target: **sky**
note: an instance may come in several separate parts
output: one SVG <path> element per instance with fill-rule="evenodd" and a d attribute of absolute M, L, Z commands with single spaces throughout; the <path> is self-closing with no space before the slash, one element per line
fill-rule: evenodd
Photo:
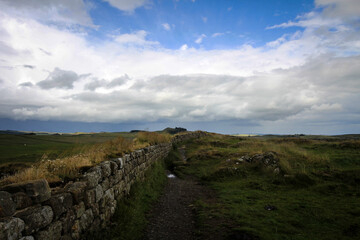
<path fill-rule="evenodd" d="M 34 131 L 73 132 L 126 131 L 134 129 L 149 130 L 159 130 L 168 127 L 184 127 L 190 130 L 202 130 L 221 133 L 304 134 L 335 134 L 360 133 L 360 0 L 354 0 L 31 0 L 0 0 L 0 129 Z"/>

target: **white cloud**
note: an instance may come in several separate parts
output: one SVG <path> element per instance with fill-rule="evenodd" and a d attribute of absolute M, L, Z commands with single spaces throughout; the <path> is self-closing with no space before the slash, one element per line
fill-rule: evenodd
<path fill-rule="evenodd" d="M 171 30 L 171 26 L 167 23 L 163 23 L 162 25 L 165 30 L 170 31 Z"/>
<path fill-rule="evenodd" d="M 181 50 L 183 51 L 188 49 L 188 45 L 186 44 L 185 44 L 181 46 L 180 49 Z"/>
<path fill-rule="evenodd" d="M 93 44 L 87 40 L 86 36 L 50 26 L 30 18 L 17 18 L 10 14 L 0 14 L 0 59 L 1 63 L 0 100 L 3 104 L 0 109 L 0 116 L 16 119 L 27 119 L 113 122 L 170 120 L 171 121 L 204 121 L 215 120 L 250 121 L 268 126 L 275 127 L 312 122 L 329 126 L 331 121 L 360 122 L 359 106 L 353 103 L 359 102 L 360 50 L 359 32 L 350 24 L 345 24 L 341 19 L 334 22 L 324 13 L 312 13 L 293 21 L 297 24 L 302 24 L 304 30 L 283 36 L 261 47 L 255 47 L 247 44 L 224 50 L 208 50 L 191 48 L 186 44 L 174 50 L 164 48 L 157 42 L 151 40 L 149 34 L 143 30 L 120 34 L 101 44 Z M 203 34 L 196 41 L 199 45 L 207 35 Z M 331 31 L 326 27 L 334 23 L 336 31 Z"/>
<path fill-rule="evenodd" d="M 195 41 L 195 43 L 199 44 L 202 43 L 203 39 L 207 37 L 206 36 L 205 34 L 201 34 Z"/>
<path fill-rule="evenodd" d="M 50 21 L 58 23 L 71 24 L 78 24 L 91 27 L 95 27 L 92 22 L 91 18 L 87 11 L 91 6 L 82 0 L 35 0 L 30 1 L 26 0 L 0 0 L 0 6 L 3 11 L 11 14 L 15 16 L 25 17 L 29 17 L 41 21 Z"/>
<path fill-rule="evenodd" d="M 37 84 L 40 88 L 45 89 L 60 88 L 65 89 L 69 89 L 73 88 L 73 86 L 74 82 L 82 78 L 82 76 L 77 75 L 75 72 L 62 70 L 58 68 L 56 68 L 51 72 L 50 72 L 46 79 L 39 82 Z"/>
<path fill-rule="evenodd" d="M 107 2 L 112 6 L 119 9 L 120 10 L 128 12 L 132 12 L 137 8 L 144 6 L 150 2 L 147 0 L 102 0 Z"/>
<path fill-rule="evenodd" d="M 218 37 L 223 35 L 226 33 L 216 33 L 212 34 L 212 37 Z"/>
<path fill-rule="evenodd" d="M 349 19 L 353 18 L 358 19 L 360 18 L 360 2 L 357 0 L 315 0 L 315 2 L 316 6 L 325 8 L 324 14 L 328 17 L 332 17 Z"/>
<path fill-rule="evenodd" d="M 122 44 L 139 45 L 143 46 L 150 45 L 155 45 L 159 44 L 158 42 L 154 41 L 150 41 L 146 40 L 146 38 L 148 34 L 147 32 L 143 30 L 140 30 L 129 34 L 128 33 L 115 36 L 115 41 L 118 43 Z"/>

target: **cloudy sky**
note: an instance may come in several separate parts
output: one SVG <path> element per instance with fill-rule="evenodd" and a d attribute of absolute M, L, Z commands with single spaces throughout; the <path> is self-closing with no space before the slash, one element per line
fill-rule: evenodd
<path fill-rule="evenodd" d="M 170 126 L 179 126 L 194 130 L 198 129 L 226 133 L 292 133 L 325 134 L 360 133 L 360 0 L 137 0 L 0 0 L 0 129 L 73 132 L 78 131 L 120 131 L 134 129 L 158 130 Z"/>

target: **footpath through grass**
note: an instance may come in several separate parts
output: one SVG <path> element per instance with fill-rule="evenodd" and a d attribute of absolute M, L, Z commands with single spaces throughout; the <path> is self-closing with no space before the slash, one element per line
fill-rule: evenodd
<path fill-rule="evenodd" d="M 213 231 L 221 226 L 225 236 L 229 239 L 292 239 L 297 240 L 320 239 L 360 239 L 360 140 L 327 139 L 313 140 L 306 137 L 288 138 L 244 138 L 219 135 L 215 135 L 191 141 L 186 144 L 186 149 L 188 160 L 186 164 L 180 161 L 173 162 L 173 167 L 178 174 L 190 174 L 196 176 L 216 191 L 220 204 L 212 205 L 199 202 L 197 206 L 198 226 L 200 231 Z M 280 173 L 276 175 L 273 170 L 258 164 L 238 160 L 241 156 L 267 152 L 275 152 L 279 159 Z"/>

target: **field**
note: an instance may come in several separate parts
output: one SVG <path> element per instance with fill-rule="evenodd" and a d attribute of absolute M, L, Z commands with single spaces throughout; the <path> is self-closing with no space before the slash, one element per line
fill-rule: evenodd
<path fill-rule="evenodd" d="M 105 142 L 120 136 L 127 138 L 135 138 L 135 133 L 95 133 L 93 134 L 85 134 L 73 135 L 69 134 L 59 135 L 22 135 L 0 134 L 0 149 L 1 153 L 0 158 L 0 165 L 8 163 L 29 163 L 37 161 L 45 154 L 53 155 L 55 157 L 59 155 L 64 154 L 70 151 L 76 151 L 76 149 L 85 146 Z"/>
<path fill-rule="evenodd" d="M 197 225 L 200 232 L 223 232 L 226 239 L 324 239 L 360 239 L 360 142 L 356 136 L 328 137 L 312 136 L 291 136 L 239 137 L 214 134 L 208 137 L 191 141 L 185 144 L 188 162 L 176 161 L 172 162 L 172 168 L 178 176 L 191 175 L 195 176 L 216 192 L 217 199 L 215 203 L 200 201 L 196 202 Z M 258 162 L 246 161 L 247 157 L 265 153 L 275 156 L 278 161 L 276 167 L 270 167 Z"/>

